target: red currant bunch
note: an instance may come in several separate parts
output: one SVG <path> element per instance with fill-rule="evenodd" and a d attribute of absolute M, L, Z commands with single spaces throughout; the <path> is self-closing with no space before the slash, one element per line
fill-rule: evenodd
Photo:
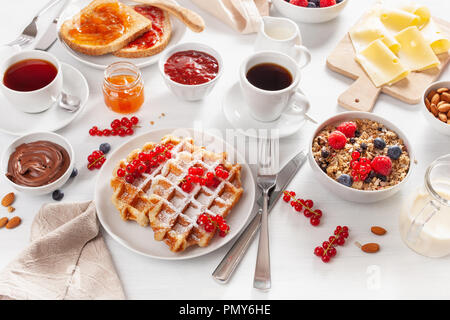
<path fill-rule="evenodd" d="M 126 164 L 124 168 L 119 168 L 117 171 L 117 176 L 125 179 L 130 184 L 134 182 L 136 178 L 140 178 L 144 173 L 149 173 L 155 168 L 162 164 L 173 157 L 170 151 L 174 146 L 171 144 L 166 144 L 164 145 L 158 145 L 154 148 L 148 152 L 140 152 L 137 156 L 137 158 Z"/>
<path fill-rule="evenodd" d="M 121 119 L 116 119 L 111 122 L 110 128 L 100 130 L 97 126 L 93 126 L 89 131 L 90 136 L 119 136 L 123 137 L 129 135 L 134 135 L 134 127 L 138 127 L 139 119 L 134 116 L 130 118 L 124 117 Z"/>
<path fill-rule="evenodd" d="M 351 156 L 352 156 L 352 159 L 350 163 L 351 170 L 352 168 L 351 174 L 354 181 L 364 181 L 372 170 L 371 163 L 369 159 L 365 157 L 361 157 L 361 156 L 360 152 L 356 151 L 354 151 Z"/>
<path fill-rule="evenodd" d="M 298 212 L 303 212 L 304 216 L 311 219 L 310 220 L 311 225 L 316 226 L 320 225 L 320 220 L 323 214 L 321 210 L 318 209 L 314 210 L 312 208 L 315 203 L 311 200 L 297 199 L 295 192 L 291 191 L 283 191 L 283 201 L 290 203 L 293 208 Z"/>
<path fill-rule="evenodd" d="M 347 226 L 337 226 L 334 232 L 334 235 L 330 236 L 328 240 L 323 242 L 322 245 L 315 248 L 314 253 L 316 256 L 321 257 L 321 259 L 324 263 L 328 263 L 337 253 L 336 246 L 341 246 L 345 244 L 345 240 L 349 235 L 349 230 Z"/>
<path fill-rule="evenodd" d="M 206 232 L 213 232 L 217 227 L 219 230 L 219 234 L 221 237 L 225 237 L 229 231 L 230 229 L 229 225 L 228 225 L 223 217 L 218 214 L 214 216 L 210 215 L 206 213 L 203 213 L 198 217 L 197 221 L 197 225 L 198 224 L 204 228 Z"/>
<path fill-rule="evenodd" d="M 223 165 L 219 164 L 215 169 L 215 175 L 220 178 L 225 179 L 227 179 L 229 175 L 228 170 L 227 172 Z"/>
<path fill-rule="evenodd" d="M 220 180 L 217 178 L 227 179 L 230 173 L 225 169 L 223 165 L 218 165 L 215 169 L 215 174 L 211 172 L 206 172 L 205 176 L 205 169 L 201 167 L 195 166 L 188 168 L 188 175 L 183 180 L 180 185 L 183 191 L 188 193 L 192 191 L 195 184 L 198 184 L 202 186 L 206 186 L 210 188 L 216 188 L 220 184 Z"/>
<path fill-rule="evenodd" d="M 88 162 L 87 167 L 89 170 L 100 169 L 106 160 L 105 156 L 103 152 L 99 150 L 94 150 L 87 158 Z"/>

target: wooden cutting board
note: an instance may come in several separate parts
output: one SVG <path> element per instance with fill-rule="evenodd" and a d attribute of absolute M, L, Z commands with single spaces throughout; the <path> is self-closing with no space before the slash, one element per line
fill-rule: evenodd
<path fill-rule="evenodd" d="M 416 104 L 420 102 L 423 92 L 428 85 L 436 80 L 450 61 L 450 55 L 447 53 L 437 55 L 441 63 L 439 68 L 433 68 L 419 72 L 411 72 L 406 78 L 399 81 L 390 86 L 376 87 L 355 59 L 355 52 L 348 32 L 345 37 L 340 41 L 336 47 L 327 58 L 327 65 L 331 70 L 356 80 L 348 89 L 339 96 L 338 101 L 339 105 L 347 109 L 359 111 L 371 111 L 374 106 L 380 92 L 382 92 L 409 104 Z M 433 18 L 441 28 L 445 34 L 450 35 L 450 23 L 437 18 Z"/>

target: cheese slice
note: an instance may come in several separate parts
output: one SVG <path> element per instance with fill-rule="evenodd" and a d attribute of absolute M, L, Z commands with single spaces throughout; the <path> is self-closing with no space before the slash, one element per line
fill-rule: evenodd
<path fill-rule="evenodd" d="M 439 60 L 417 27 L 414 26 L 404 29 L 395 36 L 396 40 L 400 43 L 401 47 L 398 55 L 404 65 L 412 71 L 420 71 L 439 66 Z"/>
<path fill-rule="evenodd" d="M 388 46 L 390 50 L 397 54 L 400 48 L 399 44 L 393 36 L 380 21 L 378 13 L 374 12 L 350 29 L 349 34 L 356 52 L 360 51 L 366 47 L 375 40 L 380 39 Z"/>
<path fill-rule="evenodd" d="M 380 20 L 390 31 L 394 32 L 398 32 L 408 27 L 413 26 L 417 26 L 421 24 L 421 19 L 418 15 L 396 8 L 383 8 L 380 12 Z"/>
<path fill-rule="evenodd" d="M 420 18 L 419 22 L 417 25 L 418 28 L 421 29 L 427 25 L 430 20 L 431 16 L 430 10 L 425 6 L 420 5 L 416 3 L 411 2 L 401 5 L 400 8 L 401 9 L 410 13 L 414 14 Z"/>
<path fill-rule="evenodd" d="M 425 27 L 421 31 L 422 35 L 423 35 L 427 42 L 431 47 L 435 54 L 440 54 L 448 52 L 450 48 L 450 41 L 435 22 L 432 18 Z"/>
<path fill-rule="evenodd" d="M 378 39 L 369 44 L 368 46 L 357 54 L 355 60 L 361 65 L 368 75 L 376 87 L 379 87 L 386 84 L 391 84 L 404 78 L 409 74 L 409 70 L 403 66 L 398 57 L 385 45 L 381 39 Z"/>

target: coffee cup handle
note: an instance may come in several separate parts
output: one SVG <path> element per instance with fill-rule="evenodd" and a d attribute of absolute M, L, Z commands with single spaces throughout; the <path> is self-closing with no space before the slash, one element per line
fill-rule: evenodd
<path fill-rule="evenodd" d="M 300 45 L 295 45 L 295 49 L 297 53 L 297 60 L 299 60 L 303 55 L 304 59 L 301 60 L 304 60 L 302 64 L 298 64 L 299 69 L 302 69 L 310 63 L 311 59 L 311 54 L 309 50 L 304 46 Z"/>
<path fill-rule="evenodd" d="M 318 122 L 314 119 L 307 113 L 310 108 L 310 101 L 302 91 L 300 88 L 296 88 L 296 89 L 292 94 L 290 98 L 290 100 L 287 106 L 287 108 L 291 109 L 292 113 L 298 114 L 302 114 L 306 117 L 305 118 L 313 122 L 313 123 L 317 123 Z"/>

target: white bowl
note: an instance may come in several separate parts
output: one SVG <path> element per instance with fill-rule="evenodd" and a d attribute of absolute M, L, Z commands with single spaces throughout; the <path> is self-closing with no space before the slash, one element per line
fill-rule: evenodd
<path fill-rule="evenodd" d="M 12 187 L 21 192 L 31 195 L 40 195 L 49 193 L 63 186 L 67 181 L 69 179 L 74 167 L 74 151 L 68 140 L 58 134 L 50 132 L 34 132 L 36 133 L 31 133 L 18 138 L 9 145 L 3 153 L 2 157 L 1 168 L 2 176 Z M 57 180 L 49 184 L 37 187 L 31 187 L 19 185 L 13 182 L 9 179 L 6 176 L 9 158 L 19 144 L 34 142 L 40 140 L 46 140 L 57 144 L 66 149 L 70 157 L 70 164 L 66 172 Z"/>
<path fill-rule="evenodd" d="M 189 101 L 194 101 L 203 99 L 213 88 L 223 71 L 223 62 L 219 53 L 209 46 L 201 43 L 195 43 L 184 43 L 176 45 L 167 50 L 164 51 L 159 61 L 159 70 L 166 84 L 174 94 L 182 99 Z M 169 57 L 178 51 L 192 50 L 201 51 L 211 55 L 218 61 L 219 69 L 218 73 L 215 78 L 205 83 L 197 85 L 187 85 L 178 83 L 170 79 L 170 78 L 164 71 L 164 66 Z"/>
<path fill-rule="evenodd" d="M 426 107 L 425 102 L 425 98 L 427 95 L 429 91 L 441 88 L 443 87 L 450 88 L 450 81 L 437 81 L 439 82 L 434 82 L 427 87 L 424 92 L 422 99 L 422 110 L 426 119 L 434 129 L 441 133 L 445 135 L 449 135 L 450 137 L 450 124 L 447 124 L 441 121 L 434 116 Z"/>
<path fill-rule="evenodd" d="M 410 177 L 413 170 L 414 156 L 413 150 L 409 141 L 404 133 L 394 124 L 382 117 L 372 113 L 362 112 L 344 112 L 329 118 L 319 125 L 309 141 L 308 151 L 308 158 L 310 165 L 318 180 L 328 189 L 342 198 L 349 201 L 363 203 L 368 203 L 380 201 L 389 197 L 397 193 Z M 357 118 L 368 119 L 383 124 L 389 129 L 395 132 L 404 142 L 410 157 L 410 167 L 407 175 L 401 182 L 396 185 L 386 189 L 371 191 L 360 190 L 348 187 L 341 184 L 331 178 L 325 173 L 322 170 L 316 162 L 313 156 L 312 151 L 313 140 L 320 131 L 320 130 L 329 125 Z"/>
<path fill-rule="evenodd" d="M 287 17 L 298 22 L 309 23 L 320 23 L 335 19 L 347 4 L 349 0 L 343 0 L 342 2 L 332 6 L 319 8 L 315 8 L 303 7 L 295 5 L 289 3 L 284 0 L 272 0 L 273 3 L 277 9 L 282 15 Z"/>

